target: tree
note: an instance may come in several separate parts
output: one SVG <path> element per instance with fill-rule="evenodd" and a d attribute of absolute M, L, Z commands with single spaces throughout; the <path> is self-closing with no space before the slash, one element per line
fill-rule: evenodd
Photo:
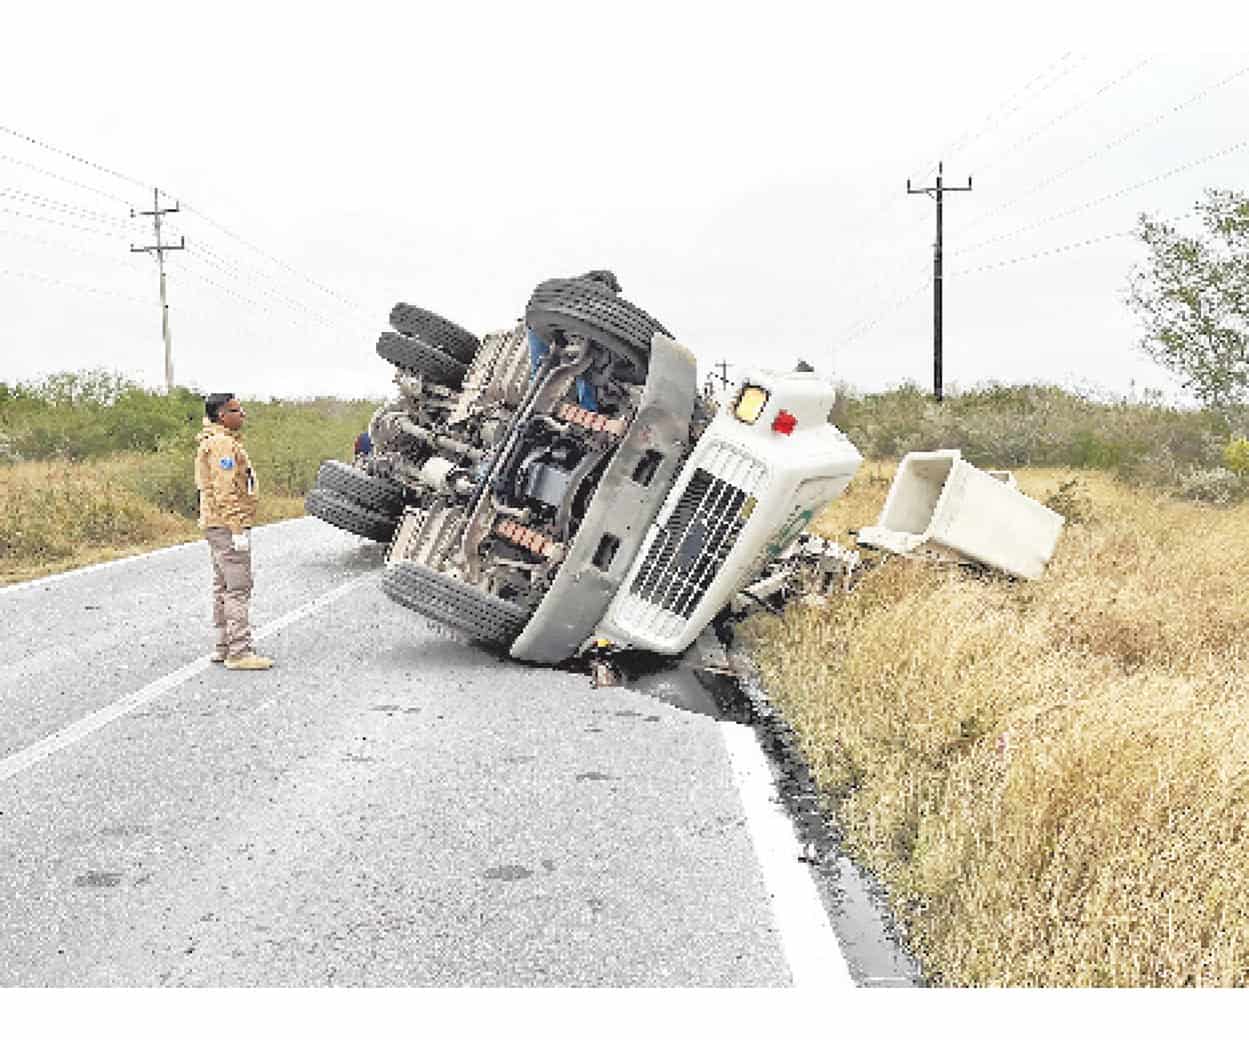
<path fill-rule="evenodd" d="M 1249 196 L 1231 190 L 1207 189 L 1204 199 L 1193 206 L 1202 227 L 1192 235 L 1183 234 L 1174 224 L 1140 215 L 1136 233 L 1149 251 L 1148 265 L 1132 270 L 1127 302 L 1146 325 L 1140 347 L 1154 360 L 1174 373 L 1204 406 L 1222 411 L 1245 400 L 1249 387 Z"/>

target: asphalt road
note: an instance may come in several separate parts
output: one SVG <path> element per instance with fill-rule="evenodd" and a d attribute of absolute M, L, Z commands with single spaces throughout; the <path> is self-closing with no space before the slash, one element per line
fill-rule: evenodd
<path fill-rule="evenodd" d="M 786 986 L 800 976 L 773 880 L 763 865 L 724 722 L 630 688 L 592 690 L 585 676 L 519 665 L 434 632 L 380 592 L 381 548 L 306 518 L 255 530 L 253 619 L 261 649 L 279 662 L 270 673 L 234 673 L 210 664 L 209 563 L 204 542 L 0 591 L 0 984 L 26 986 L 421 986 Z M 844 966 L 816 959 L 818 982 L 850 985 Z"/>

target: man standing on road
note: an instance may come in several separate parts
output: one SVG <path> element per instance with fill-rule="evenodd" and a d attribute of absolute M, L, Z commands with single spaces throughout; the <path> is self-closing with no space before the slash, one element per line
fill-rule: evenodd
<path fill-rule="evenodd" d="M 220 393 L 206 396 L 204 427 L 198 436 L 195 475 L 200 504 L 199 524 L 211 549 L 213 573 L 213 621 L 216 631 L 216 644 L 211 659 L 231 669 L 258 670 L 271 668 L 273 661 L 255 653 L 249 621 L 249 603 L 252 586 L 250 532 L 255 519 L 258 498 L 256 478 L 239 432 L 247 414 L 233 394 Z"/>

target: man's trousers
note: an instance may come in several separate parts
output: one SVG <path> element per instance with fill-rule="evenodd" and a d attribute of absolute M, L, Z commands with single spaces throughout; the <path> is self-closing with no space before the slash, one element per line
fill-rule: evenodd
<path fill-rule="evenodd" d="M 249 604 L 252 587 L 251 552 L 235 550 L 230 529 L 223 527 L 212 527 L 205 530 L 205 537 L 211 549 L 213 576 L 213 623 L 216 630 L 216 647 L 231 657 L 241 656 L 253 651 L 251 630 L 249 620 Z"/>

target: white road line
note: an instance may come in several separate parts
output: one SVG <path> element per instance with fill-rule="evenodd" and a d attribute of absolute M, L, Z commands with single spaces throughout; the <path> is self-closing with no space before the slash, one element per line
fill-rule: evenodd
<path fill-rule="evenodd" d="M 776 795 L 770 767 L 752 728 L 731 722 L 718 723 L 745 812 L 748 829 L 771 901 L 782 945 L 796 988 L 854 988 L 854 982 L 809 871 L 799 860 L 800 852 L 791 822 Z"/>
<path fill-rule="evenodd" d="M 88 573 L 190 548 L 202 544 L 202 538 L 145 552 L 80 567 L 39 578 L 7 585 L 0 587 L 0 596 L 10 593 L 30 590 L 79 576 Z M 261 525 L 267 528 L 304 520 L 304 516 Z"/>
<path fill-rule="evenodd" d="M 0 760 L 0 782 L 7 780 L 58 751 L 79 741 L 105 726 L 174 689 L 186 680 L 212 666 L 208 656 L 196 659 L 161 678 L 19 751 Z M 376 574 L 371 572 L 345 583 L 258 629 L 255 634 L 258 640 L 270 636 L 344 596 L 365 582 L 376 579 Z"/>

